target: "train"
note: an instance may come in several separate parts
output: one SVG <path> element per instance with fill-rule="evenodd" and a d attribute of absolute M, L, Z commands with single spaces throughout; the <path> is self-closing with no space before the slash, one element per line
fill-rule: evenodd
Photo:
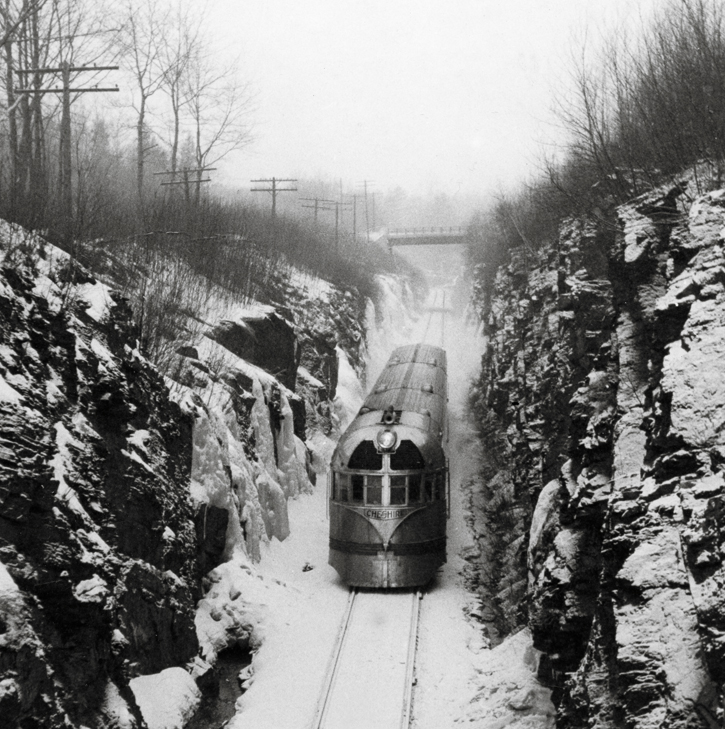
<path fill-rule="evenodd" d="M 331 461 L 328 498 L 330 527 L 329 538 L 329 563 L 347 585 L 365 588 L 400 588 L 424 586 L 431 580 L 440 566 L 446 562 L 446 526 L 449 513 L 450 489 L 448 462 L 445 450 L 448 436 L 447 411 L 448 396 L 446 351 L 439 347 L 420 343 L 396 348 L 359 411 L 338 442 Z"/>

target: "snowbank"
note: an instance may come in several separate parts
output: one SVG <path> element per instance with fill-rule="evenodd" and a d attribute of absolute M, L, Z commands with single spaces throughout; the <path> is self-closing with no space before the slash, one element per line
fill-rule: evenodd
<path fill-rule="evenodd" d="M 130 681 L 130 687 L 149 729 L 182 729 L 199 704 L 201 694 L 192 677 L 182 668 L 172 667 L 158 673 L 135 678 Z"/>

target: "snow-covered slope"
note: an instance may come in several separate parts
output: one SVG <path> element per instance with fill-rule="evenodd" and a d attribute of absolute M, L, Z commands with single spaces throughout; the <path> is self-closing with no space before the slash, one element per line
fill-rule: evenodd
<path fill-rule="evenodd" d="M 165 379 L 138 353 L 127 302 L 59 250 L 23 230 L 4 225 L 0 231 L 0 325 L 3 331 L 0 347 L 0 631 L 0 714 L 5 722 L 94 727 L 178 727 L 192 714 L 200 698 L 192 683 L 213 688 L 212 662 L 219 650 L 260 640 L 247 613 L 234 613 L 238 594 L 229 594 L 222 611 L 206 610 L 215 582 L 205 575 L 222 562 L 247 575 L 272 542 L 281 543 L 290 535 L 288 501 L 310 491 L 325 458 L 308 446 L 327 441 L 313 426 L 334 431 L 335 417 L 330 399 L 337 391 L 345 401 L 351 375 L 338 387 L 336 344 L 350 361 L 359 364 L 363 338 L 355 317 L 356 297 L 301 276 L 294 307 L 305 314 L 293 323 L 268 308 L 210 293 L 201 327 L 182 326 L 182 339 L 164 346 Z M 277 376 L 259 332 L 272 332 L 292 344 L 292 359 L 302 358 L 299 393 L 292 392 L 296 373 Z M 165 708 L 158 705 L 158 686 L 169 688 Z M 219 319 L 227 340 L 213 328 Z"/>

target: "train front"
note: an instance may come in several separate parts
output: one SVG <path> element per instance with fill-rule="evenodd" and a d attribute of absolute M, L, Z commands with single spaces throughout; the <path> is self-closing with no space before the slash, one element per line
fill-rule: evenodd
<path fill-rule="evenodd" d="M 329 562 L 346 583 L 354 586 L 387 588 L 420 586 L 428 583 L 440 565 L 446 561 L 447 467 L 443 444 L 446 426 L 447 387 L 445 350 L 427 345 L 412 345 L 396 349 L 357 416 L 342 437 L 333 455 L 331 469 Z"/>

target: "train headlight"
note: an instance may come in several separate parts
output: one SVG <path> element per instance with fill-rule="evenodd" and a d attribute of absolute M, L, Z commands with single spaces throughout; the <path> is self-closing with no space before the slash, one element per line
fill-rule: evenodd
<path fill-rule="evenodd" d="M 384 451 L 388 451 L 394 448 L 397 442 L 397 437 L 396 433 L 387 429 L 377 432 L 376 440 L 379 448 Z"/>

